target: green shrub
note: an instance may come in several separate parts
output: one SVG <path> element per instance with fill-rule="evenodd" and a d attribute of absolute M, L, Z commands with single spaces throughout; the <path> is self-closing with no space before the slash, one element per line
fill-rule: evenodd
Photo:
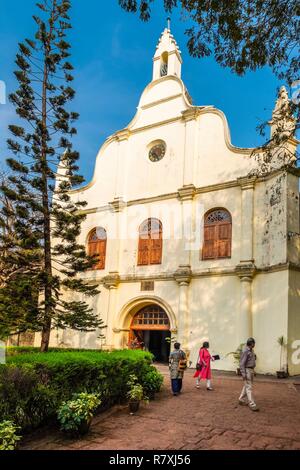
<path fill-rule="evenodd" d="M 146 394 L 149 395 L 159 392 L 163 383 L 163 379 L 164 380 L 162 375 L 155 367 L 151 367 L 151 369 L 144 375 L 142 380 L 143 380 L 142 384 Z"/>
<path fill-rule="evenodd" d="M 122 350 L 113 352 L 91 351 L 59 352 L 20 354 L 8 357 L 6 365 L 0 365 L 0 415 L 2 419 L 13 420 L 24 432 L 56 419 L 56 413 L 62 402 L 70 400 L 75 393 L 86 392 L 100 394 L 102 410 L 126 398 L 128 376 L 133 373 L 137 376 L 139 383 L 143 383 L 143 378 L 152 368 L 152 354 L 143 351 Z"/>
<path fill-rule="evenodd" d="M 37 353 L 41 352 L 39 347 L 25 346 L 9 346 L 6 348 L 6 352 L 7 356 L 14 356 L 20 354 L 28 354 Z M 71 352 L 102 352 L 101 350 L 97 349 L 68 348 L 50 347 L 49 348 L 48 352 L 64 352 L 62 353 Z"/>
<path fill-rule="evenodd" d="M 86 423 L 92 418 L 94 413 L 99 406 L 101 402 L 100 398 L 95 394 L 87 394 L 89 393 L 82 393 L 74 395 L 72 400 L 63 402 L 58 411 L 57 415 L 61 426 L 61 430 L 68 432 L 74 432 L 79 431 L 81 426 Z"/>
<path fill-rule="evenodd" d="M 19 428 L 11 421 L 7 420 L 5 421 L 0 422 L 0 451 L 4 451 L 13 450 L 16 448 L 18 441 L 22 438 L 16 434 Z"/>
<path fill-rule="evenodd" d="M 143 386 L 139 383 L 138 382 L 138 378 L 135 374 L 131 374 L 127 383 L 128 388 L 127 397 L 132 402 L 144 400 L 147 401 L 148 399 L 144 394 Z"/>

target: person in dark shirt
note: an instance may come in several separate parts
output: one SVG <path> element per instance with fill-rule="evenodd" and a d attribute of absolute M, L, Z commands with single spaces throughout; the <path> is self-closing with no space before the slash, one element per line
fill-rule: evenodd
<path fill-rule="evenodd" d="M 243 351 L 241 355 L 240 362 L 240 370 L 243 378 L 244 384 L 239 400 L 240 405 L 248 405 L 252 411 L 258 411 L 259 409 L 254 400 L 253 393 L 253 387 L 254 369 L 256 365 L 256 356 L 253 350 L 255 346 L 255 341 L 253 338 L 249 338 Z"/>
<path fill-rule="evenodd" d="M 176 342 L 174 345 L 174 351 L 170 353 L 169 360 L 169 366 L 171 382 L 172 391 L 174 396 L 177 396 L 180 392 L 181 394 L 183 375 L 184 377 L 184 370 L 181 370 L 179 366 L 180 360 L 185 360 L 186 356 L 185 352 L 180 349 L 180 343 Z"/>

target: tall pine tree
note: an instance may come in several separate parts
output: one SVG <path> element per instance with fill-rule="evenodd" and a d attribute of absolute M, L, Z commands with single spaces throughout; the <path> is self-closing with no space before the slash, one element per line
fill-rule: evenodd
<path fill-rule="evenodd" d="M 38 326 L 38 297 L 37 272 L 36 267 L 40 267 L 40 249 L 37 245 L 30 250 L 27 242 L 28 238 L 18 239 L 18 231 L 16 227 L 18 223 L 18 217 L 15 208 L 15 204 L 4 194 L 0 194 L 0 205 L 1 209 L 0 216 L 0 339 L 7 339 L 7 337 L 14 335 L 18 335 L 29 330 L 34 332 Z M 8 188 L 11 186 L 6 175 L 0 173 L 0 183 Z M 33 230 L 28 224 L 28 231 Z"/>
<path fill-rule="evenodd" d="M 98 292 L 95 285 L 89 284 L 80 279 L 80 274 L 93 266 L 96 260 L 87 256 L 84 247 L 77 243 L 77 239 L 80 234 L 81 224 L 85 217 L 81 212 L 86 202 L 72 202 L 69 191 L 83 182 L 83 177 L 79 176 L 77 162 L 80 155 L 73 148 L 71 140 L 75 133 L 74 123 L 78 118 L 78 114 L 69 110 L 68 106 L 75 94 L 71 84 L 73 67 L 69 61 L 70 45 L 66 40 L 67 33 L 71 27 L 69 13 L 71 6 L 70 0 L 45 0 L 37 4 L 40 14 L 33 17 L 37 27 L 34 40 L 28 39 L 19 44 L 19 51 L 16 57 L 17 70 L 15 75 L 19 83 L 18 91 L 10 95 L 10 100 L 14 105 L 17 113 L 24 125 L 9 125 L 13 137 L 7 141 L 9 148 L 16 157 L 6 160 L 13 175 L 9 177 L 10 185 L 2 184 L 2 192 L 15 206 L 16 220 L 14 227 L 15 246 L 9 246 L 10 255 L 21 251 L 28 267 L 32 267 L 32 274 L 40 294 L 40 299 L 34 329 L 39 329 L 42 335 L 41 350 L 48 351 L 51 328 L 70 328 L 82 331 L 94 331 L 97 327 L 101 328 L 102 322 L 85 301 L 79 300 L 73 295 L 72 300 L 68 302 L 64 291 L 69 290 L 77 292 L 80 299 L 84 296 L 95 296 Z M 17 270 L 22 260 L 18 257 L 15 267 Z"/>

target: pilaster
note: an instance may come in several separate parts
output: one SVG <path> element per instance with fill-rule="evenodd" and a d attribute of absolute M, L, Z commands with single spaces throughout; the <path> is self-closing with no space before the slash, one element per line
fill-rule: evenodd
<path fill-rule="evenodd" d="M 189 344 L 190 322 L 189 299 L 189 285 L 191 281 L 192 277 L 192 271 L 190 265 L 180 265 L 176 272 L 175 271 L 174 277 L 177 282 L 179 286 L 178 314 L 178 341 L 181 343 L 181 347 L 189 354 Z"/>
<path fill-rule="evenodd" d="M 248 338 L 252 336 L 253 332 L 252 304 L 252 281 L 255 274 L 256 269 L 254 263 L 243 264 L 243 263 L 236 266 L 236 273 L 239 277 L 241 282 L 240 295 L 240 310 L 238 320 L 238 326 L 237 330 L 238 334 L 238 340 L 239 344 L 245 343 Z"/>
<path fill-rule="evenodd" d="M 111 272 L 103 278 L 103 286 L 109 290 L 109 295 L 106 322 L 107 327 L 106 334 L 105 349 L 112 349 L 114 346 L 114 333 L 113 331 L 114 319 L 116 312 L 117 290 L 120 281 L 120 277 L 118 272 Z"/>
<path fill-rule="evenodd" d="M 253 235 L 254 213 L 254 190 L 256 181 L 256 177 L 246 177 L 244 178 L 239 178 L 238 182 L 241 188 L 242 193 L 241 198 L 241 239 L 240 243 L 241 249 L 241 263 L 249 263 L 253 262 Z"/>

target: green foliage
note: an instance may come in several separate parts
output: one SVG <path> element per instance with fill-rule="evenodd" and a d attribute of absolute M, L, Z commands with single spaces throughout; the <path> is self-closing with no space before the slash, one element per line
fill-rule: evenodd
<path fill-rule="evenodd" d="M 286 346 L 286 342 L 284 336 L 280 336 L 277 340 L 277 343 L 282 347 Z"/>
<path fill-rule="evenodd" d="M 92 418 L 94 413 L 101 403 L 101 401 L 98 395 L 82 392 L 73 396 L 72 400 L 63 402 L 58 411 L 57 415 L 61 426 L 61 430 L 66 431 L 79 431 L 80 427 L 82 423 L 86 423 Z"/>
<path fill-rule="evenodd" d="M 25 431 L 32 429 L 55 420 L 57 410 L 63 402 L 70 400 L 76 392 L 95 393 L 101 397 L 101 409 L 105 409 L 114 404 L 126 398 L 128 377 L 133 373 L 140 383 L 144 383 L 144 378 L 148 372 L 152 370 L 152 357 L 150 353 L 138 350 L 121 350 L 112 352 L 94 351 L 85 351 L 34 353 L 25 353 L 8 356 L 6 365 L 0 365 L 0 414 L 3 418 L 12 420 Z"/>
<path fill-rule="evenodd" d="M 287 371 L 287 364 L 283 364 L 285 352 L 287 345 L 287 343 L 283 335 L 278 338 L 277 339 L 277 343 L 279 344 L 280 348 L 280 370 L 284 370 Z M 286 363 L 287 361 L 285 357 Z"/>
<path fill-rule="evenodd" d="M 0 339 L 5 340 L 10 334 L 18 334 L 29 329 L 34 330 L 34 325 L 38 312 L 38 289 L 33 281 L 32 270 L 30 276 L 27 270 L 29 262 L 33 270 L 35 254 L 34 256 L 34 250 L 27 250 L 25 253 L 21 245 L 16 241 L 14 228 L 16 223 L 17 212 L 15 203 L 9 199 L 8 195 L 0 192 L 0 205 L 1 209 L 0 218 L 0 318 Z M 12 187 L 6 174 L 0 172 L 0 187 L 4 184 L 9 192 Z"/>
<path fill-rule="evenodd" d="M 128 399 L 133 402 L 143 400 L 147 402 L 148 400 L 147 396 L 145 396 L 143 387 L 139 382 L 138 383 L 139 379 L 135 374 L 130 374 L 129 379 L 127 382 L 128 389 L 127 396 Z"/>
<path fill-rule="evenodd" d="M 299 45 L 299 19 L 300 13 L 299 0 L 233 0 L 227 1 L 197 0 L 163 0 L 164 9 L 169 14 L 176 9 L 181 12 L 181 16 L 189 25 L 185 32 L 188 39 L 187 45 L 190 55 L 197 58 L 212 56 L 218 64 L 229 69 L 238 75 L 242 75 L 249 71 L 253 71 L 266 66 L 270 68 L 280 80 L 284 80 L 286 85 L 297 88 L 299 77 L 300 62 Z M 299 91 L 294 90 L 294 98 L 289 104 L 289 109 L 281 109 L 283 119 L 272 118 L 273 122 L 277 121 L 275 131 L 259 150 L 260 155 L 263 159 L 261 173 L 271 172 L 272 168 L 271 161 L 275 152 L 280 161 L 281 168 L 294 166 L 295 158 L 299 161 L 299 152 L 294 153 L 290 148 L 289 139 L 294 137 L 295 129 L 300 130 L 300 118 Z M 137 13 L 144 22 L 149 20 L 153 10 L 158 3 L 153 0 L 118 0 L 120 6 L 128 12 Z M 268 127 L 268 121 L 258 125 L 258 130 L 264 136 Z M 286 129 L 286 125 L 291 116 L 295 116 L 295 126 Z"/>
<path fill-rule="evenodd" d="M 146 395 L 149 395 L 154 393 L 158 393 L 160 390 L 164 380 L 162 375 L 155 367 L 151 367 L 151 369 L 144 375 L 142 385 Z"/>
<path fill-rule="evenodd" d="M 234 352 L 229 352 L 226 356 L 232 355 L 234 359 L 235 363 L 237 366 L 238 367 L 240 363 L 241 356 L 245 345 L 245 343 L 241 343 Z"/>
<path fill-rule="evenodd" d="M 20 354 L 29 354 L 41 352 L 39 347 L 25 346 L 8 346 L 6 349 L 6 355 L 9 356 L 14 356 Z M 51 347 L 49 347 L 48 351 L 51 352 L 60 352 L 64 353 L 69 352 L 98 352 L 96 353 L 102 352 L 101 350 L 97 349 L 91 349 L 73 348 Z"/>
<path fill-rule="evenodd" d="M 53 415 L 53 411 L 58 397 L 58 391 L 48 385 L 46 377 L 37 373 L 31 365 L 25 364 L 20 367 L 12 364 L 8 366 L 4 365 L 0 366 L 0 415 L 6 419 L 11 419 L 24 430 L 34 428 L 41 424 L 45 424 L 48 418 Z"/>
<path fill-rule="evenodd" d="M 203 57 L 213 55 L 216 61 L 223 66 L 230 67 L 235 73 L 244 74 L 248 69 L 253 70 L 268 65 L 277 73 L 284 69 L 296 79 L 299 68 L 299 57 L 297 57 L 299 20 L 299 4 L 297 0 L 282 1 L 266 0 L 262 1 L 252 0 L 238 0 L 225 2 L 206 0 L 162 0 L 166 12 L 171 13 L 176 7 L 181 10 L 183 18 L 189 21 L 190 25 L 186 32 L 188 38 L 188 48 L 191 55 L 195 57 Z M 143 21 L 149 21 L 154 0 L 118 0 L 121 7 L 129 12 L 138 13 Z"/>
<path fill-rule="evenodd" d="M 6 420 L 1 422 L 0 423 L 0 451 L 4 451 L 15 450 L 16 447 L 18 442 L 21 438 L 21 437 L 16 434 L 19 428 L 11 421 L 10 420 Z"/>
<path fill-rule="evenodd" d="M 50 334 L 53 328 L 70 329 L 82 331 L 100 331 L 105 327 L 99 317 L 99 312 L 94 311 L 85 300 L 98 294 L 97 285 L 86 282 L 78 275 L 93 267 L 97 259 L 86 255 L 85 247 L 77 242 L 85 216 L 82 210 L 86 205 L 85 201 L 73 201 L 69 192 L 84 181 L 78 173 L 79 153 L 74 149 L 72 139 L 76 132 L 74 124 L 79 115 L 70 108 L 75 92 L 69 84 L 74 80 L 71 72 L 73 68 L 69 61 L 71 45 L 66 41 L 71 26 L 69 14 L 71 0 L 42 0 L 36 5 L 39 15 L 34 17 L 36 31 L 33 40 L 27 39 L 20 44 L 15 63 L 17 67 L 15 74 L 19 87 L 9 98 L 14 107 L 21 125 L 9 125 L 11 137 L 7 142 L 11 157 L 7 159 L 10 175 L 0 185 L 0 190 L 7 203 L 0 212 L 0 269 L 6 273 L 0 281 L 0 333 L 2 337 L 21 331 L 40 331 L 42 335 L 41 350 L 48 351 Z"/>

